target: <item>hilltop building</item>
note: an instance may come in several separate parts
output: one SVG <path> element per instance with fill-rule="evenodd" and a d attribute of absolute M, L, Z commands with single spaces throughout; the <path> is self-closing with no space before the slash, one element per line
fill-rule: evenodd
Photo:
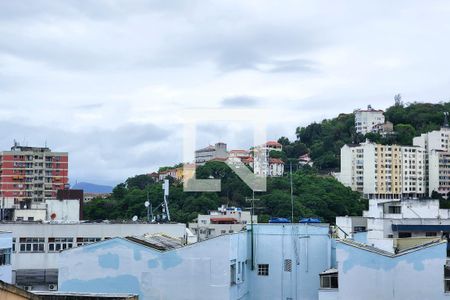
<path fill-rule="evenodd" d="M 220 142 L 213 145 L 209 145 L 209 146 L 195 151 L 195 161 L 196 165 L 203 165 L 207 162 L 211 160 L 216 158 L 220 158 L 224 159 L 228 158 L 227 145 L 227 144 Z"/>
<path fill-rule="evenodd" d="M 371 105 L 368 105 L 367 109 L 363 110 L 364 109 L 359 109 L 354 111 L 355 119 L 355 124 L 356 132 L 364 135 L 364 134 L 378 131 L 379 125 L 385 123 L 384 111 L 380 110 L 376 110 L 371 107 Z"/>
<path fill-rule="evenodd" d="M 282 176 L 284 172 L 284 162 L 279 159 L 270 158 L 270 151 L 282 151 L 282 145 L 275 141 L 269 141 L 264 144 L 253 148 L 253 157 L 252 166 L 255 174 L 265 176 Z"/>

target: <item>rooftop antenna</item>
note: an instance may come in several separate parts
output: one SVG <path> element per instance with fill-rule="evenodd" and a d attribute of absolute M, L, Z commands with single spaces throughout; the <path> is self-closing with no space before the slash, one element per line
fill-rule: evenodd
<path fill-rule="evenodd" d="M 167 221 L 170 222 L 170 214 L 168 205 L 169 187 L 169 180 L 167 179 L 165 179 L 163 184 L 164 196 L 164 200 L 163 211 L 165 214 L 167 218 Z"/>
<path fill-rule="evenodd" d="M 449 124 L 448 119 L 449 112 L 444 112 L 444 122 L 443 127 L 445 128 L 449 128 Z"/>

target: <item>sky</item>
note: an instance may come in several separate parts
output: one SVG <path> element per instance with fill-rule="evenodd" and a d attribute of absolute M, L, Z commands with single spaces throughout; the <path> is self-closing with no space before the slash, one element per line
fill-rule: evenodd
<path fill-rule="evenodd" d="M 49 146 L 53 151 L 69 151 L 71 183 L 86 181 L 101 184 L 115 185 L 136 174 L 149 173 L 161 166 L 172 165 L 182 161 L 184 123 L 194 115 L 202 115 L 206 118 L 196 121 L 196 145 L 200 147 L 220 141 L 227 142 L 229 150 L 252 146 L 254 122 L 264 122 L 268 139 L 277 139 L 283 135 L 295 140 L 295 128 L 370 105 L 383 109 L 393 104 L 394 94 L 401 93 L 405 102 L 423 101 L 432 102 L 448 101 L 450 93 L 450 21 L 450 3 L 446 1 L 248 1 L 108 0 L 74 0 L 0 1 L 0 149 L 9 150 L 14 140 L 29 146 Z M 249 119 L 233 120 L 233 111 L 246 113 Z"/>

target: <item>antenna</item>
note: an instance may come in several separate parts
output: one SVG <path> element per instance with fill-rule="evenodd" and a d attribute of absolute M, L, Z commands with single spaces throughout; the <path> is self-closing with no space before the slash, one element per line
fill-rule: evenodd
<path fill-rule="evenodd" d="M 165 179 L 163 184 L 164 196 L 164 202 L 163 213 L 164 211 L 167 217 L 167 221 L 171 222 L 170 221 L 170 214 L 168 205 L 169 187 L 169 180 L 167 179 Z"/>

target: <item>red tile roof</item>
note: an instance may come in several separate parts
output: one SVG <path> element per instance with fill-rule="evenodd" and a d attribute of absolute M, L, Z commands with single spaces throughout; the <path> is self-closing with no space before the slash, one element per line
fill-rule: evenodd
<path fill-rule="evenodd" d="M 270 164 L 284 164 L 284 163 L 281 159 L 275 158 L 270 158 L 269 161 Z"/>
<path fill-rule="evenodd" d="M 266 141 L 266 146 L 273 146 L 279 147 L 283 146 L 279 143 L 275 141 L 268 141 L 267 143 Z"/>

